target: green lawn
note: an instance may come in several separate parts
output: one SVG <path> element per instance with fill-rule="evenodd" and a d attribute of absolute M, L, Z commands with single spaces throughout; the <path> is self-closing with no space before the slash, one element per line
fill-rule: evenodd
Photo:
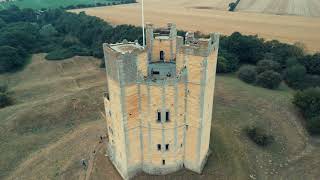
<path fill-rule="evenodd" d="M 21 8 L 31 8 L 36 9 L 47 8 L 51 8 L 66 7 L 72 5 L 86 4 L 102 3 L 106 3 L 106 4 L 114 2 L 120 2 L 120 0 L 15 0 L 13 1 L 0 3 L 0 9 L 2 8 L 6 8 L 11 5 L 15 5 Z"/>

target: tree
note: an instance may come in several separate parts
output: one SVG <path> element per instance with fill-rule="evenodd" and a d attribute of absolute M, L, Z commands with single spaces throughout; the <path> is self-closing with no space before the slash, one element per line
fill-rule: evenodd
<path fill-rule="evenodd" d="M 257 76 L 257 84 L 262 87 L 272 89 L 278 88 L 280 84 L 282 79 L 281 80 L 281 75 L 279 73 L 269 70 L 262 73 Z"/>
<path fill-rule="evenodd" d="M 301 111 L 304 116 L 308 119 L 315 117 L 320 115 L 320 88 L 318 87 L 316 88 L 309 88 L 305 90 L 296 92 L 295 96 L 294 94 L 293 104 L 295 104 Z"/>
<path fill-rule="evenodd" d="M 49 24 L 42 26 L 42 27 L 39 32 L 41 36 L 45 37 L 49 37 L 54 36 L 58 34 L 58 31 L 51 25 L 53 24 Z"/>
<path fill-rule="evenodd" d="M 226 60 L 227 61 L 224 57 L 220 56 L 218 56 L 217 63 L 217 73 L 226 73 L 227 71 L 227 66 L 226 62 L 227 64 Z"/>
<path fill-rule="evenodd" d="M 234 32 L 231 36 L 222 38 L 220 43 L 221 49 L 226 50 L 230 53 L 231 53 L 238 56 L 240 64 L 241 63 L 245 63 L 256 64 L 259 60 L 263 59 L 265 52 L 264 44 L 264 40 L 252 35 L 248 36 L 243 35 L 238 32 Z"/>
<path fill-rule="evenodd" d="M 247 83 L 253 84 L 254 82 L 255 84 L 257 74 L 255 66 L 245 65 L 241 67 L 240 68 L 238 74 L 238 78 Z"/>
<path fill-rule="evenodd" d="M 239 61 L 237 57 L 233 54 L 226 52 L 228 51 L 222 50 L 218 52 L 220 53 L 219 54 L 217 66 L 217 72 L 220 73 L 226 73 L 233 72 L 237 70 L 239 65 Z"/>
<path fill-rule="evenodd" d="M 290 67 L 297 65 L 301 65 L 300 64 L 297 58 L 295 57 L 290 57 L 292 58 L 288 58 L 286 62 L 286 66 L 287 68 Z"/>
<path fill-rule="evenodd" d="M 312 134 L 320 134 L 320 115 L 319 115 L 317 116 L 316 116 L 312 118 L 307 120 L 307 127 L 308 131 Z"/>
<path fill-rule="evenodd" d="M 229 11 L 234 11 L 237 5 L 235 2 L 231 2 L 230 4 L 229 2 Z"/>
<path fill-rule="evenodd" d="M 307 55 L 303 57 L 300 58 L 300 62 L 307 68 L 307 72 L 311 74 L 313 74 L 320 75 L 320 53 L 317 53 L 313 55 Z"/>
<path fill-rule="evenodd" d="M 11 99 L 8 95 L 9 94 L 0 92 L 0 108 L 2 108 L 8 106 L 12 104 L 12 100 Z"/>
<path fill-rule="evenodd" d="M 292 58 L 299 58 L 303 56 L 304 55 L 304 51 L 300 47 L 293 45 L 282 43 L 276 40 L 271 40 L 273 41 L 268 41 L 264 43 L 265 52 L 273 54 L 274 59 L 271 59 L 277 62 L 283 66 L 285 66 L 287 59 Z"/>
<path fill-rule="evenodd" d="M 1 29 L 0 36 L 0 46 L 9 46 L 17 48 L 22 48 L 28 51 L 30 51 L 35 48 L 38 38 L 39 34 L 38 30 L 38 26 L 34 24 L 24 22 L 20 22 L 18 23 L 12 23 Z"/>
<path fill-rule="evenodd" d="M 6 26 L 6 22 L 1 18 L 0 19 L 0 29 Z"/>
<path fill-rule="evenodd" d="M 9 71 L 13 71 L 20 68 L 25 64 L 26 60 L 26 54 L 20 50 L 17 49 L 9 46 L 0 46 L 0 73 L 9 72 Z"/>
<path fill-rule="evenodd" d="M 263 60 L 262 60 L 257 63 L 257 73 L 259 74 L 261 73 L 269 70 L 277 72 L 281 72 L 281 68 L 279 63 L 276 62 L 271 60 L 265 60 L 267 59 Z"/>
<path fill-rule="evenodd" d="M 289 87 L 291 87 L 295 89 L 300 89 L 304 87 L 304 81 L 306 77 L 307 73 L 306 72 L 306 68 L 303 66 L 298 64 L 289 67 L 285 70 L 284 75 L 285 82 L 287 83 Z"/>

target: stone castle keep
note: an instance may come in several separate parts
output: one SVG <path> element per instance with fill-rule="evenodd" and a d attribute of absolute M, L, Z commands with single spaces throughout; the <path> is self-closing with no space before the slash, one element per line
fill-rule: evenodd
<path fill-rule="evenodd" d="M 168 27 L 154 32 L 153 25 L 146 24 L 146 48 L 142 47 L 136 42 L 129 42 L 125 40 L 121 43 L 103 45 L 107 75 L 108 89 L 104 99 L 109 140 L 107 150 L 110 159 L 120 174 L 125 179 L 129 179 L 137 173 L 142 171 L 151 174 L 167 174 L 185 168 L 200 173 L 205 165 L 209 152 L 210 135 L 215 82 L 215 77 L 219 40 L 219 34 L 211 34 L 209 39 L 196 39 L 193 33 L 187 33 L 185 39 L 177 35 L 176 25 L 168 23 Z"/>

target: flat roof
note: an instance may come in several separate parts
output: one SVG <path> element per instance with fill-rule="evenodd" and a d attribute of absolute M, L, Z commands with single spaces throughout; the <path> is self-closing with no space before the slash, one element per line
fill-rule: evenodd
<path fill-rule="evenodd" d="M 169 39 L 169 36 L 159 35 L 161 36 L 156 36 L 155 39 L 165 40 Z"/>
<path fill-rule="evenodd" d="M 144 48 L 137 43 L 118 43 L 116 44 L 111 44 L 110 47 L 114 50 L 121 53 L 130 53 L 135 50 L 137 49 L 141 49 Z"/>

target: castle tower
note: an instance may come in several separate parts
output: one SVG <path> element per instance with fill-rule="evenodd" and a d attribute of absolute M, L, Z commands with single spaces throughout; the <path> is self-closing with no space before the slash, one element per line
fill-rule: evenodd
<path fill-rule="evenodd" d="M 151 174 L 167 174 L 185 168 L 201 173 L 210 151 L 209 149 L 216 67 L 219 42 L 219 34 L 213 34 L 207 39 L 196 39 L 193 33 L 189 33 L 184 43 L 183 37 L 177 36 L 176 26 L 168 23 L 168 27 L 155 32 L 151 24 L 146 25 L 146 48 L 141 47 L 137 42 L 128 42 L 124 40 L 121 44 L 103 44 L 108 84 L 108 91 L 105 95 L 104 100 L 109 140 L 107 149 L 110 159 L 122 177 L 128 179 L 141 171 Z"/>

